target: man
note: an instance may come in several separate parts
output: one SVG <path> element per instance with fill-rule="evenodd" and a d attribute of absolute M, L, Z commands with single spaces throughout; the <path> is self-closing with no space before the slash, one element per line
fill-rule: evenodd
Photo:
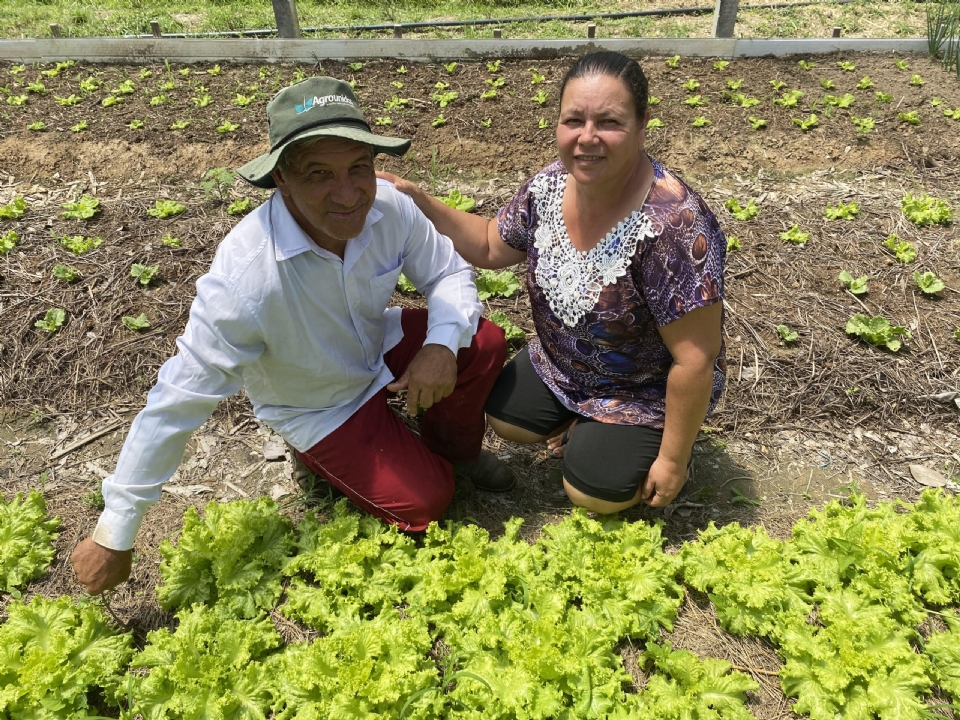
<path fill-rule="evenodd" d="M 218 248 L 209 273 L 200 278 L 186 329 L 177 342 L 179 353 L 165 363 L 123 446 L 115 473 L 103 481 L 104 510 L 93 535 L 78 544 L 72 559 L 79 580 L 94 595 L 129 578 L 132 547 L 145 511 L 160 498 L 160 486 L 175 473 L 190 434 L 209 418 L 219 401 L 244 387 L 256 414 L 296 449 L 301 460 L 363 509 L 408 531 L 422 530 L 448 507 L 455 487 L 451 464 L 459 465 L 480 489 L 505 491 L 514 484 L 513 473 L 480 445 L 485 428 L 483 404 L 505 360 L 506 347 L 502 330 L 481 319 L 473 272 L 409 199 L 375 177 L 374 154 L 403 155 L 411 141 L 372 134 L 349 84 L 320 76 L 282 90 L 267 106 L 270 151 L 241 167 L 237 173 L 257 187 L 278 189 L 269 200 L 235 227 Z M 426 297 L 427 311 L 386 308 L 401 270 Z M 405 390 L 408 413 L 425 410 L 418 440 L 386 403 L 388 394 Z"/>

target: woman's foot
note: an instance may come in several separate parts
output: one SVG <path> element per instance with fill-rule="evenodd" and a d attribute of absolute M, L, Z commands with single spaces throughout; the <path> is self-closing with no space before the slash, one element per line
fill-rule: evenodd
<path fill-rule="evenodd" d="M 552 456 L 558 458 L 563 457 L 566 445 L 578 421 L 574 420 L 563 432 L 547 440 L 547 447 Z"/>

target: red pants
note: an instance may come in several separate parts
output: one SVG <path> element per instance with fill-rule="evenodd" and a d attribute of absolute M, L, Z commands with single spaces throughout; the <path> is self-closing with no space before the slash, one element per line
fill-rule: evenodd
<path fill-rule="evenodd" d="M 307 467 L 337 487 L 361 509 L 409 531 L 419 531 L 441 516 L 453 497 L 454 483 L 451 464 L 470 462 L 478 458 L 485 430 L 484 403 L 505 361 L 506 345 L 503 331 L 495 324 L 482 319 L 471 345 L 457 354 L 457 382 L 452 394 L 425 411 L 421 423 L 421 437 L 417 438 L 387 404 L 388 391 L 384 388 L 367 402 L 345 423 L 305 453 L 297 453 Z M 403 340 L 383 357 L 396 378 L 400 377 L 423 345 L 427 330 L 427 310 L 407 309 L 402 311 Z"/>

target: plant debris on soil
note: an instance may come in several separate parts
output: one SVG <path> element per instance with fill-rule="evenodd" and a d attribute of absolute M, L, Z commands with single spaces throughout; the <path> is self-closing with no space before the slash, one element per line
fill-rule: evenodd
<path fill-rule="evenodd" d="M 913 225 L 900 210 L 904 194 L 928 193 L 960 212 L 960 123 L 943 111 L 960 109 L 960 84 L 935 61 L 884 54 L 849 54 L 803 58 L 816 66 L 804 71 L 796 58 L 737 59 L 718 70 L 712 60 L 644 59 L 659 128 L 647 131 L 647 150 L 701 193 L 727 233 L 741 244 L 727 255 L 725 317 L 728 388 L 694 448 L 695 479 L 667 510 L 633 509 L 628 518 L 663 518 L 670 543 L 691 539 L 709 520 L 764 524 L 772 535 L 784 535 L 804 511 L 857 484 L 871 499 L 914 498 L 925 485 L 948 485 L 960 466 L 957 395 L 960 383 L 960 270 L 956 224 Z M 509 61 L 493 72 L 483 63 L 459 63 L 453 68 L 388 61 L 310 66 L 158 65 L 115 67 L 75 63 L 68 67 L 0 65 L 0 207 L 22 196 L 28 205 L 21 218 L 0 220 L 0 237 L 13 230 L 17 244 L 0 258 L 0 437 L 0 485 L 5 496 L 32 486 L 44 490 L 50 510 L 63 518 L 54 567 L 29 590 L 43 594 L 80 593 L 68 564 L 69 552 L 96 522 L 98 482 L 111 472 L 126 431 L 186 323 L 196 280 L 207 270 L 218 243 L 241 218 L 226 211 L 236 199 L 261 204 L 267 194 L 238 180 L 202 185 L 213 168 L 233 169 L 266 149 L 265 104 L 282 86 L 318 72 L 351 80 L 376 132 L 413 138 L 412 151 L 402 159 L 381 158 L 379 167 L 419 182 L 440 197 L 455 189 L 477 200 L 474 212 L 491 218 L 529 176 L 553 160 L 559 83 L 570 61 Z M 264 447 L 272 434 L 256 422 L 243 395 L 227 400 L 191 441 L 182 466 L 139 533 L 133 579 L 118 590 L 111 605 L 140 637 L 172 620 L 155 602 L 157 544 L 178 529 L 186 506 L 265 493 L 290 500 L 300 495 L 294 461 Z M 519 488 L 503 497 L 460 488 L 447 517 L 473 519 L 497 533 L 506 517 L 524 515 L 529 535 L 570 508 L 560 482 L 560 464 L 541 447 L 517 446 L 488 435 L 488 446 L 518 470 Z M 775 677 L 776 655 L 718 630 L 703 599 L 687 600 L 673 645 L 720 656 L 750 670 L 763 687 L 751 709 L 759 719 L 791 716 Z M 884 317 L 910 332 L 897 353 L 872 346 L 844 332 L 855 314 Z M 485 303 L 533 335 L 526 293 Z M 85 195 L 98 198 L 100 211 L 89 219 L 64 219 L 62 206 Z M 884 244 L 892 234 L 916 248 L 916 259 L 902 264 Z M 913 281 L 915 271 L 933 271 L 946 287 L 929 297 Z M 837 278 L 841 271 L 869 278 L 869 293 L 853 296 Z M 827 220 L 824 208 L 855 201 L 861 206 L 854 220 Z M 761 208 L 751 220 L 736 220 L 724 205 L 732 198 Z M 103 241 L 82 255 L 69 251 L 60 240 L 77 236 Z M 162 219 L 148 214 L 159 199 L 177 201 L 185 211 Z M 54 333 L 35 324 L 59 307 L 65 314 Z M 796 224 L 810 239 L 794 245 L 779 236 Z M 791 89 L 803 92 L 794 108 L 773 103 Z M 146 284 L 130 273 L 134 264 L 157 270 Z M 397 291 L 395 303 L 417 307 L 422 299 Z M 72 283 L 53 275 L 59 264 L 77 271 Z M 874 130 L 859 133 L 853 118 L 873 118 Z M 135 330 L 123 321 L 144 315 L 150 326 Z M 459 95 L 442 109 L 433 95 L 452 92 Z M 797 341 L 782 341 L 778 325 L 797 333 Z M 792 121 L 819 118 L 807 132 Z M 695 107 L 683 102 L 696 93 L 705 104 Z M 692 78 L 701 85 L 692 93 L 682 87 Z M 830 104 L 849 92 L 852 105 Z M 899 119 L 915 110 L 920 124 Z M 695 128 L 697 115 L 712 124 Z"/>

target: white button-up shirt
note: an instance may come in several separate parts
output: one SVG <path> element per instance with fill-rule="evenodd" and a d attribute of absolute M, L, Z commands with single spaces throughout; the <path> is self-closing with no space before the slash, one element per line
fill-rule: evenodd
<path fill-rule="evenodd" d="M 306 451 L 337 428 L 394 378 L 382 357 L 401 340 L 400 308 L 386 308 L 401 272 L 426 296 L 428 312 L 427 344 L 442 344 L 454 352 L 470 345 L 481 314 L 472 269 L 407 196 L 396 191 L 391 184 L 378 179 L 377 196 L 361 233 L 347 242 L 343 259 L 317 246 L 289 213 L 279 193 L 241 221 L 220 245 L 209 272 L 197 281 L 197 293 L 184 334 L 177 339 L 178 353 L 161 367 L 157 382 L 127 436 L 114 474 L 103 480 L 104 509 L 93 536 L 97 543 L 116 550 L 131 549 L 145 511 L 160 498 L 161 485 L 175 473 L 190 435 L 209 418 L 219 401 L 244 387 L 256 415 L 299 451 Z"/>

